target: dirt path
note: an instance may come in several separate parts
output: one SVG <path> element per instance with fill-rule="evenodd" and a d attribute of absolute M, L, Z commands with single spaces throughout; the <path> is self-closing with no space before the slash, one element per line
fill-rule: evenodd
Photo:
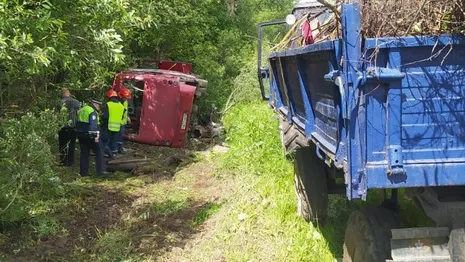
<path fill-rule="evenodd" d="M 10 257 L 7 261 L 116 261 L 131 257 L 136 260 L 153 261 L 163 260 L 174 261 L 174 253 L 182 254 L 182 250 L 192 248 L 209 230 L 209 222 L 205 223 L 209 217 L 217 211 L 231 191 L 231 186 L 226 180 L 215 178 L 215 170 L 218 160 L 208 157 L 209 151 L 201 151 L 197 148 L 185 149 L 156 148 L 148 146 L 132 145 L 132 156 L 152 158 L 151 164 L 136 169 L 132 174 L 117 173 L 104 179 L 88 178 L 83 179 L 72 177 L 67 185 L 69 191 L 67 204 L 57 207 L 53 213 L 58 219 L 62 228 L 58 234 L 31 240 L 25 245 L 19 233 L 10 235 L 11 243 L 0 247 L 7 250 Z"/>

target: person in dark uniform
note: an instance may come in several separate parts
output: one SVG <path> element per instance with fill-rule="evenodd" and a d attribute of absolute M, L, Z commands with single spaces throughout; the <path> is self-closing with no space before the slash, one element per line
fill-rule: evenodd
<path fill-rule="evenodd" d="M 71 93 L 68 89 L 64 88 L 62 91 L 62 98 L 59 102 L 56 107 L 56 112 L 61 112 L 62 109 L 66 109 L 68 114 L 67 119 L 67 123 L 59 131 L 59 142 L 60 162 L 65 166 L 70 166 L 74 165 L 74 157 L 76 140 L 75 125 L 76 125 L 77 113 L 81 106 L 79 101 L 71 97 Z"/>
<path fill-rule="evenodd" d="M 98 113 L 102 104 L 103 103 L 96 99 L 92 99 L 91 105 L 86 105 L 81 108 L 78 113 L 78 118 L 76 126 L 76 131 L 80 146 L 80 176 L 88 176 L 90 150 L 92 150 L 95 155 L 96 163 L 96 175 L 105 175 L 109 174 L 104 168 L 102 148 L 100 144 L 100 133 L 98 124 L 99 120 Z"/>

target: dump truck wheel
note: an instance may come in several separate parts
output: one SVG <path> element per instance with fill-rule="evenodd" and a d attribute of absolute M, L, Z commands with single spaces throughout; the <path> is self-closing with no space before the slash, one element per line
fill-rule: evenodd
<path fill-rule="evenodd" d="M 293 152 L 298 149 L 298 148 L 307 146 L 308 144 L 304 136 L 297 130 L 288 122 L 280 118 L 279 123 L 279 127 L 281 138 L 282 146 L 284 151 L 284 155 L 287 155 Z"/>
<path fill-rule="evenodd" d="M 349 218 L 346 229 L 343 250 L 343 262 L 372 262 L 385 261 L 391 257 L 391 249 L 390 245 L 391 233 L 390 229 L 397 228 L 400 224 L 400 219 L 395 213 L 383 208 L 363 208 L 352 213 Z"/>
<path fill-rule="evenodd" d="M 461 228 L 463 229 L 456 229 L 452 230 L 449 239 L 449 250 L 451 257 L 451 261 L 454 262 L 461 262 L 465 261 L 465 229 Z"/>
<path fill-rule="evenodd" d="M 316 223 L 325 221 L 327 217 L 328 201 L 327 181 L 324 164 L 316 155 L 316 150 L 314 146 L 310 146 L 297 149 L 296 152 L 294 162 L 294 184 L 297 197 L 297 208 L 298 214 L 308 222 Z"/>

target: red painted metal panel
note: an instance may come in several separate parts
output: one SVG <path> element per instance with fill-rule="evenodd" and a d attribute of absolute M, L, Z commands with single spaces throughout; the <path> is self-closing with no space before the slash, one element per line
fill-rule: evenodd
<path fill-rule="evenodd" d="M 192 64 L 190 63 L 175 61 L 152 60 L 138 60 L 136 61 L 139 65 L 144 64 L 154 64 L 158 65 L 154 68 L 159 69 L 167 70 L 174 71 L 175 71 L 187 74 L 191 74 L 192 72 Z"/>
<path fill-rule="evenodd" d="M 141 95 L 143 90 L 143 96 L 142 101 L 138 100 L 140 111 L 134 108 L 136 112 L 133 116 L 132 126 L 135 133 L 125 136 L 126 139 L 135 142 L 160 146 L 180 147 L 184 147 L 186 137 L 189 127 L 196 87 L 179 81 L 192 75 L 176 73 L 171 67 L 171 70 L 158 70 L 156 74 L 150 71 L 132 72 L 127 72 L 116 75 L 113 85 L 113 88 L 117 91 L 122 87 L 125 81 L 141 81 L 137 90 L 131 90 L 136 92 Z M 189 65 L 182 70 L 190 71 L 192 65 L 185 63 L 180 63 Z M 173 66 L 175 62 L 167 63 L 163 66 Z"/>

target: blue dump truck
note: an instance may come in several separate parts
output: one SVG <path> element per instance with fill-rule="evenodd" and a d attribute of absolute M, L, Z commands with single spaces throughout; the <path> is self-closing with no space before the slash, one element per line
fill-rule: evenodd
<path fill-rule="evenodd" d="M 279 117 L 282 142 L 286 153 L 294 155 L 295 185 L 298 212 L 305 220 L 320 224 L 327 218 L 328 194 L 343 194 L 350 200 L 367 200 L 369 190 L 384 190 L 384 200 L 375 207 L 363 207 L 350 215 L 345 234 L 343 261 L 365 262 L 392 261 L 465 261 L 465 35 L 424 36 L 383 38 L 364 38 L 361 29 L 361 13 L 359 4 L 342 4 L 340 18 L 342 34 L 340 38 L 276 52 L 268 56 L 269 67 L 263 67 L 261 59 L 261 40 L 263 27 L 285 23 L 286 20 L 259 23 L 259 49 L 258 76 L 263 97 Z M 438 226 L 425 228 L 404 228 L 397 213 L 398 189 L 417 204 Z M 269 81 L 269 93 L 264 86 L 264 81 Z"/>

